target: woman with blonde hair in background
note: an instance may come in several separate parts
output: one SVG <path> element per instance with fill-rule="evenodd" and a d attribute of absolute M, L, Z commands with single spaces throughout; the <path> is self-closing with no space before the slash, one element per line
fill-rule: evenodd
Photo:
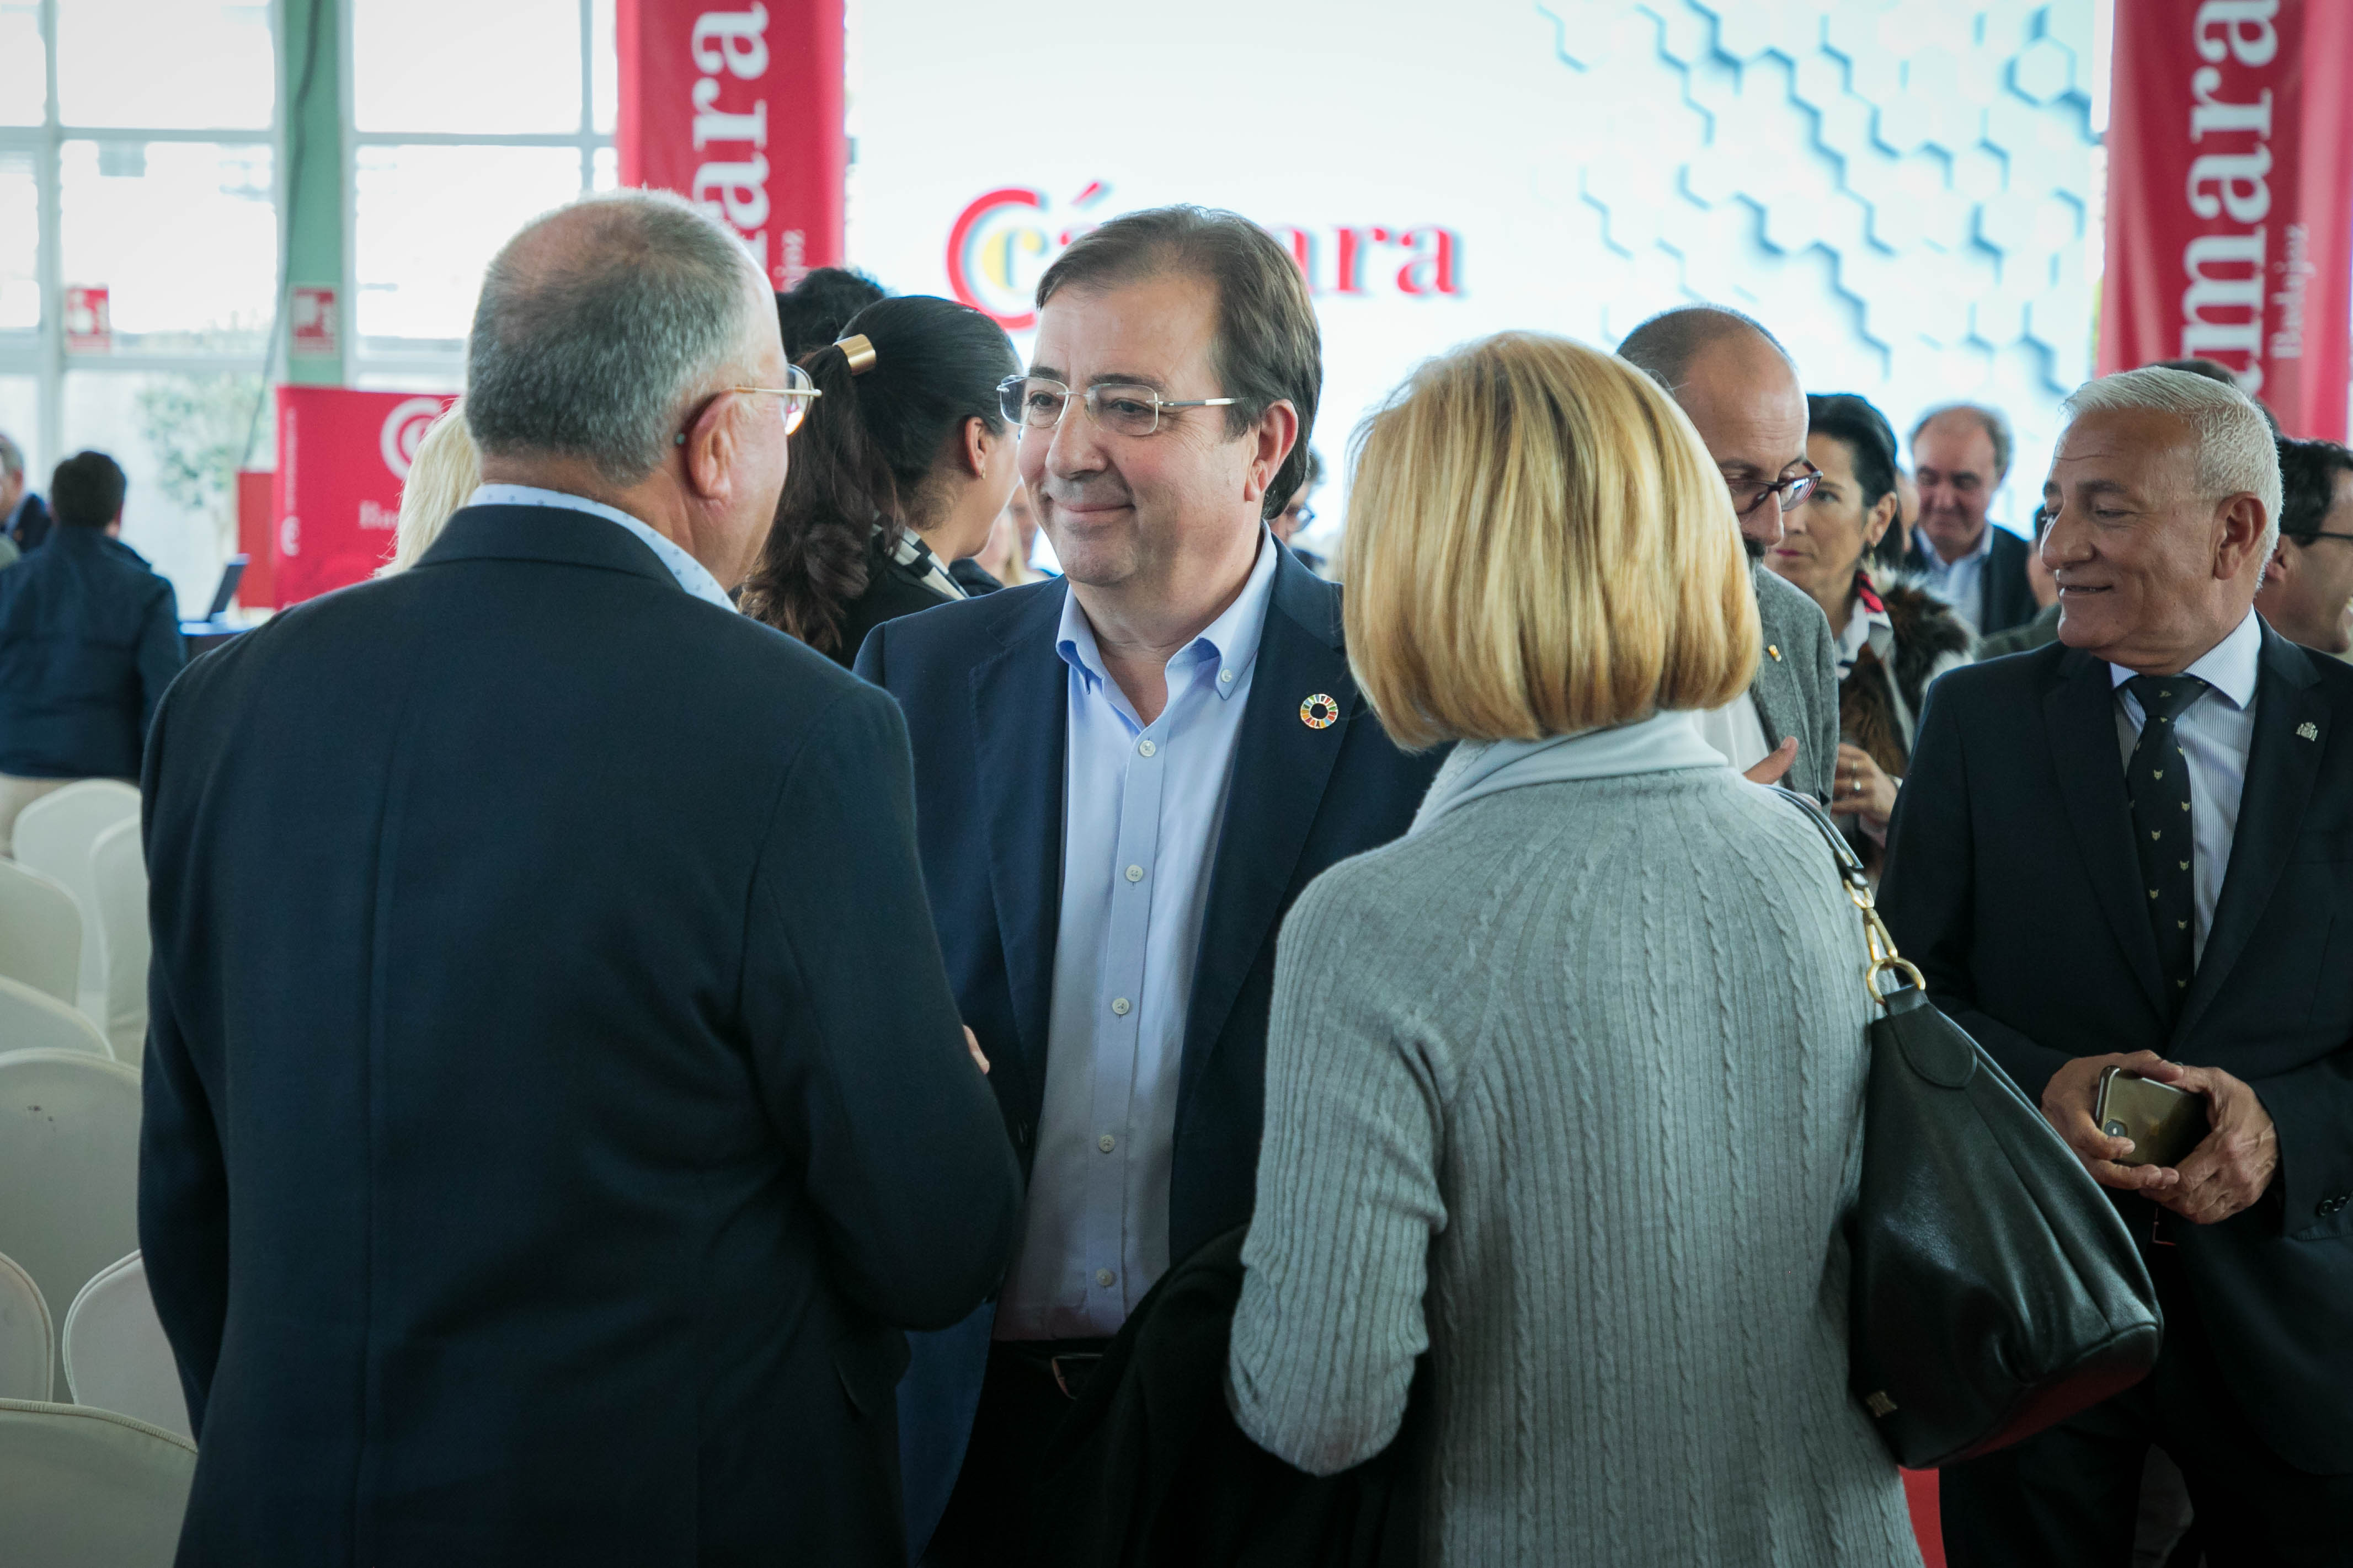
<path fill-rule="evenodd" d="M 453 513 L 464 506 L 481 481 L 479 455 L 465 423 L 461 398 L 434 421 L 419 442 L 403 486 L 393 556 L 375 574 L 385 576 L 412 566 L 436 539 Z"/>
<path fill-rule="evenodd" d="M 1457 742 L 1407 837 L 1328 870 L 1303 893 L 1282 931 L 1267 1058 L 1266 1125 L 1228 1391 L 1243 1431 L 1290 1463 L 1326 1476 L 1369 1458 L 1398 1433 L 1418 1358 L 1429 1352 L 1430 1408 L 1420 1417 L 1423 1561 L 1434 1564 L 1916 1564 L 1898 1472 L 1847 1386 L 1845 1216 L 1856 1202 L 1866 1060 L 1862 927 L 1819 832 L 1795 805 L 1738 777 L 1692 721 L 1748 689 L 1759 626 L 1728 494 L 1692 426 L 1666 394 L 1624 362 L 1562 339 L 1511 332 L 1427 363 L 1366 426 L 1345 536 L 1346 647 L 1356 678 L 1388 731 L 1411 746 Z"/>

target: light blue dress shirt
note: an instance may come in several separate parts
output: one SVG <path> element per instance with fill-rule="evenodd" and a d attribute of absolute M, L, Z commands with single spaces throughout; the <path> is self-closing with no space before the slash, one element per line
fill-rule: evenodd
<path fill-rule="evenodd" d="M 2189 763 L 2193 852 L 2193 950 L 2200 960 L 2228 868 L 2253 733 L 2261 648 L 2261 623 L 2252 608 L 2237 627 L 2186 670 L 2210 686 L 2175 721 L 2175 732 Z M 2112 663 L 2117 733 L 2124 759 L 2128 766 L 2145 718 L 2139 701 L 2124 688 L 2137 672 Z"/>
<path fill-rule="evenodd" d="M 533 506 L 588 512 L 619 525 L 648 545 L 686 592 L 733 615 L 735 605 L 713 576 L 683 548 L 642 521 L 613 507 L 583 497 L 532 486 L 501 483 L 480 485 L 469 498 L 468 505 Z"/>
<path fill-rule="evenodd" d="M 995 1337 L 1016 1340 L 1109 1337 L 1168 1266 L 1168 1205 L 1176 1100 L 1187 1016 L 1217 842 L 1279 553 L 1262 533 L 1254 567 L 1233 605 L 1166 663 L 1167 704 L 1147 726 L 1106 669 L 1076 595 L 1067 595 L 1055 646 L 1068 668 L 1062 876 L 1043 1102 L 1028 1194 L 1024 1232 L 996 1315 Z"/>
<path fill-rule="evenodd" d="M 1976 632 L 1983 606 L 1981 588 L 1984 569 L 1993 545 L 1996 525 L 1988 520 L 1976 547 L 1958 560 L 1949 563 L 1944 561 L 1933 541 L 1923 541 L 1926 565 L 1922 574 L 1929 590 L 1947 604 Z"/>

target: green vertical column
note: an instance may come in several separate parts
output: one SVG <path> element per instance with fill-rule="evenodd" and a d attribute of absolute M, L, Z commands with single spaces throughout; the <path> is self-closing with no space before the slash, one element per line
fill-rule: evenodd
<path fill-rule="evenodd" d="M 352 305 L 345 289 L 345 214 L 348 205 L 343 136 L 341 6 L 336 0 L 278 0 L 280 100 L 282 109 L 281 188 L 284 194 L 285 296 L 278 301 L 282 323 L 278 335 L 285 381 L 298 384 L 346 385 L 351 351 Z M 332 302 L 332 339 L 318 331 L 318 305 Z"/>

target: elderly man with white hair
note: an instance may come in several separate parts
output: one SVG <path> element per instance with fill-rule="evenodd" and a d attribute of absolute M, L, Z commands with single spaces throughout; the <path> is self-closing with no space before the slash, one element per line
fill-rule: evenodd
<path fill-rule="evenodd" d="M 2077 390 L 2042 495 L 2052 517 L 2040 549 L 2060 588 L 2059 642 L 2034 653 L 1952 672 L 1931 695 L 1893 828 L 1882 910 L 1937 1002 L 1991 1052 L 2106 1187 L 2141 1243 L 2165 1312 L 2167 1340 L 2157 1372 L 2144 1383 L 2023 1443 L 1943 1471 L 1944 1540 L 1955 1565 L 2125 1563 L 2147 1450 L 2163 1448 L 2186 1476 L 2208 1564 L 2344 1564 L 2353 1505 L 2353 669 L 2294 647 L 2252 608 L 2277 534 L 2280 476 L 2269 426 L 2239 390 L 2167 368 L 2105 376 Z M 2189 1152 L 2161 1164 L 2094 1119 L 2103 1073 L 2116 1067 L 2194 1096 L 2210 1126 Z"/>
<path fill-rule="evenodd" d="M 730 236 L 675 197 L 628 193 L 581 201 L 528 225 L 489 266 L 472 330 L 465 411 L 487 480 L 409 570 L 298 606 L 193 667 L 165 696 L 145 751 L 153 943 L 139 1226 L 156 1310 L 176 1354 L 199 1447 L 182 1563 L 903 1563 L 893 1391 L 908 1355 L 902 1331 L 953 1324 L 994 1290 L 1016 1237 L 1019 1173 L 948 986 L 915 856 L 909 746 L 892 699 L 729 604 L 771 525 L 807 382 L 789 374 L 766 286 Z"/>

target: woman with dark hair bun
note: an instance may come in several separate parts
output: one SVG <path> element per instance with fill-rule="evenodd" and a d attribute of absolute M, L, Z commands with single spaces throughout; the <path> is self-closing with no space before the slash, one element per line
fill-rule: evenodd
<path fill-rule="evenodd" d="M 991 319 L 961 304 L 929 295 L 881 299 L 848 321 L 840 341 L 812 350 L 798 362 L 820 391 L 793 441 L 790 464 L 772 535 L 741 596 L 742 609 L 850 667 L 867 633 L 881 622 L 967 596 L 947 570 L 950 563 L 978 553 L 1018 481 L 1016 433 L 999 413 L 997 384 L 1021 369 L 1011 342 Z"/>
<path fill-rule="evenodd" d="M 1810 395 L 1808 458 L 1822 477 L 1806 501 L 1784 516 L 1784 539 L 1767 557 L 1772 570 L 1815 599 L 1829 620 L 1836 647 L 1841 733 L 1830 809 L 1850 820 L 1850 837 L 1875 871 L 1929 683 L 1952 667 L 1972 661 L 1976 641 L 1965 622 L 1918 582 L 1873 558 L 1873 552 L 1894 523 L 1898 506 L 1895 436 L 1884 415 L 1861 395 Z"/>

